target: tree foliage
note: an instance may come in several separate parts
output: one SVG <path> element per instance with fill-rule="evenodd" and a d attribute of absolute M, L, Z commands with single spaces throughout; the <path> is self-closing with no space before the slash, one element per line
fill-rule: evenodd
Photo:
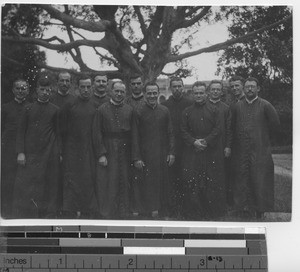
<path fill-rule="evenodd" d="M 26 20 L 14 20 L 14 16 L 10 15 L 12 11 L 20 9 L 23 5 L 14 4 L 8 7 L 2 22 L 3 27 L 2 36 L 3 40 L 21 44 L 32 44 L 70 55 L 78 65 L 80 72 L 90 73 L 92 74 L 97 72 L 89 67 L 83 56 L 81 48 L 85 46 L 91 48 L 102 63 L 107 63 L 115 67 L 115 71 L 107 71 L 111 77 L 121 77 L 126 79 L 131 73 L 144 75 L 146 81 L 155 80 L 160 74 L 164 73 L 165 66 L 170 63 L 175 63 L 178 68 L 173 74 L 187 75 L 189 71 L 184 62 L 187 58 L 204 53 L 225 49 L 236 43 L 245 43 L 250 41 L 260 33 L 276 27 L 281 27 L 291 20 L 291 15 L 278 17 L 274 20 L 269 20 L 265 25 L 255 25 L 229 40 L 216 44 L 200 48 L 192 48 L 191 42 L 199 33 L 199 26 L 214 22 L 223 18 L 220 14 L 227 16 L 234 12 L 227 8 L 216 12 L 214 7 L 206 6 L 126 6 L 74 5 L 30 5 L 38 16 L 40 23 L 30 35 L 24 35 L 22 26 L 26 24 Z M 63 39 L 58 34 L 46 39 L 43 35 L 44 31 L 53 27 L 59 28 L 64 35 Z M 59 67 L 49 67 L 40 62 L 39 67 L 55 70 L 62 69 Z M 6 31 L 13 26 L 14 31 Z M 94 33 L 94 38 L 90 38 L 90 33 Z"/>
<path fill-rule="evenodd" d="M 292 21 L 286 23 L 260 33 L 246 43 L 237 43 L 232 45 L 225 49 L 218 61 L 218 74 L 220 74 L 225 78 L 229 78 L 233 75 L 240 75 L 244 77 L 253 76 L 257 77 L 261 83 L 261 96 L 270 101 L 276 108 L 279 113 L 281 121 L 281 131 L 274 136 L 274 143 L 281 145 L 292 144 L 292 106 L 293 76 L 293 34 Z M 231 38 L 236 38 L 244 35 L 256 29 L 290 16 L 292 12 L 290 7 L 282 6 L 263 6 L 259 7 L 224 7 L 225 17 L 232 17 L 231 23 L 228 28 L 229 34 Z"/>
<path fill-rule="evenodd" d="M 223 74 L 227 78 L 233 74 L 254 75 L 264 80 L 278 80 L 284 83 L 291 84 L 293 72 L 293 35 L 292 22 L 289 21 L 285 24 L 279 25 L 273 28 L 258 34 L 246 43 L 237 43 L 228 47 L 221 56 L 218 62 L 218 72 Z M 233 16 L 232 20 L 228 30 L 231 38 L 236 38 L 242 36 L 251 31 L 276 22 L 292 14 L 290 7 L 276 6 L 267 7 L 261 6 L 259 7 L 235 7 L 227 10 L 226 16 Z"/>
<path fill-rule="evenodd" d="M 2 75 L 1 82 L 1 90 L 2 103 L 5 103 L 13 97 L 11 90 L 13 81 L 18 78 L 24 78 L 29 82 L 31 93 L 36 84 L 37 76 L 39 72 L 39 64 L 43 64 L 45 61 L 45 56 L 44 52 L 41 52 L 37 46 L 32 44 L 22 44 L 2 39 L 1 49 L 2 47 L 1 58 L 1 71 Z M 33 35 L 39 35 L 42 31 L 39 25 L 39 20 L 38 16 L 42 10 L 30 5 L 22 5 L 18 7 L 12 4 L 8 4 L 3 7 L 2 14 L 2 35 L 8 35 L 13 33 L 13 35 L 21 35 L 24 37 L 29 37 Z"/>

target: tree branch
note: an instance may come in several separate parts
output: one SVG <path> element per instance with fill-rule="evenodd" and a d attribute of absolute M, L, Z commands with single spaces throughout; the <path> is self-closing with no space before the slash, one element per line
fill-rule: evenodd
<path fill-rule="evenodd" d="M 79 66 L 82 71 L 84 71 L 88 70 L 88 68 L 86 64 L 84 62 L 82 58 L 81 52 L 79 48 L 77 46 L 75 49 L 76 55 L 71 51 L 73 50 L 68 51 L 69 53 L 73 59 Z M 70 25 L 67 25 L 66 27 L 67 31 L 70 41 L 70 42 L 74 42 L 75 41 L 73 35 L 72 30 Z M 68 16 L 69 14 L 69 10 L 68 5 L 64 5 L 65 7 L 65 11 Z"/>
<path fill-rule="evenodd" d="M 47 39 L 43 39 L 43 41 L 48 42 L 57 41 L 61 43 L 61 44 L 65 44 L 65 41 L 61 39 L 56 36 L 54 36 L 52 37 Z M 21 37 L 23 36 L 18 36 Z"/>
<path fill-rule="evenodd" d="M 185 17 L 190 17 L 188 16 L 194 15 L 192 14 L 196 12 L 202 7 L 198 6 L 196 7 L 194 7 L 190 9 L 190 12 L 189 10 L 186 14 L 185 12 Z"/>
<path fill-rule="evenodd" d="M 147 30 L 145 22 L 140 10 L 140 7 L 138 6 L 134 6 L 134 9 L 138 17 L 141 27 L 142 32 L 145 37 Z"/>
<path fill-rule="evenodd" d="M 120 69 L 120 65 L 118 63 L 115 59 L 109 57 L 102 54 L 94 47 L 95 48 L 93 48 L 96 54 L 97 55 L 104 59 L 105 59 L 112 62 L 118 69 Z"/>
<path fill-rule="evenodd" d="M 97 47 L 101 47 L 105 49 L 107 48 L 107 45 L 105 39 L 99 40 L 101 41 L 87 40 L 77 40 L 73 42 L 61 44 L 52 44 L 47 41 L 48 40 L 33 38 L 20 37 L 2 36 L 3 40 L 12 42 L 21 43 L 25 43 L 39 45 L 49 49 L 55 50 L 63 52 L 68 51 L 74 48 L 81 46 Z"/>
<path fill-rule="evenodd" d="M 58 67 L 49 66 L 42 62 L 36 62 L 36 67 L 40 69 L 44 69 L 55 72 L 67 71 L 68 72 L 71 74 L 76 75 L 82 75 L 87 73 L 91 75 L 94 75 L 100 72 L 100 71 L 99 71 L 88 68 L 89 70 L 84 72 L 80 72 L 73 69 L 70 69 Z M 106 74 L 107 74 L 108 78 L 120 78 L 122 77 L 122 73 L 119 70 L 115 71 L 109 70 L 101 71 L 102 72 Z M 18 66 L 25 67 L 25 64 L 23 63 L 2 55 L 1 57 L 11 63 Z"/>
<path fill-rule="evenodd" d="M 87 21 L 74 18 L 66 14 L 61 12 L 50 5 L 39 4 L 41 5 L 38 5 L 49 13 L 51 17 L 57 19 L 61 21 L 66 25 L 71 25 L 77 28 L 81 28 L 92 32 L 102 32 L 106 31 L 111 25 L 111 22 L 106 20 L 102 20 L 98 22 L 87 22 Z"/>
<path fill-rule="evenodd" d="M 179 22 L 176 24 L 175 23 L 174 29 L 186 28 L 193 25 L 194 24 L 200 20 L 210 11 L 211 7 L 212 6 L 205 6 L 198 15 L 195 15 L 192 19 L 188 20 L 184 20 Z"/>
<path fill-rule="evenodd" d="M 147 30 L 147 35 L 145 35 L 145 40 L 148 41 L 148 38 L 151 37 L 155 37 L 156 40 L 158 34 L 160 30 L 160 26 L 162 22 L 163 18 L 164 10 L 165 7 L 161 6 L 158 6 L 156 9 L 155 13 Z"/>
<path fill-rule="evenodd" d="M 193 51 L 185 53 L 178 55 L 172 55 L 167 59 L 168 63 L 171 62 L 175 62 L 179 60 L 197 55 L 204 53 L 214 52 L 228 48 L 231 45 L 244 42 L 256 35 L 264 31 L 271 29 L 292 19 L 292 14 L 284 19 L 281 20 L 270 25 L 268 25 L 257 30 L 251 32 L 243 36 L 236 38 L 231 39 L 224 42 L 213 45 L 208 47 Z"/>

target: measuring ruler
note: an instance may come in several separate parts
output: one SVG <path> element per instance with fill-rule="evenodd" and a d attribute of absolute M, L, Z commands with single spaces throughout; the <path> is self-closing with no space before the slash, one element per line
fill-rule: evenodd
<path fill-rule="evenodd" d="M 49 272 L 53 271 L 60 272 L 93 272 L 97 271 L 106 272 L 167 272 L 171 271 L 186 272 L 206 271 L 215 272 L 267 272 L 267 249 L 264 228 L 238 228 L 160 227 L 96 226 L 13 226 L 11 227 L 0 227 L 1 233 L 1 243 L 0 272 Z"/>

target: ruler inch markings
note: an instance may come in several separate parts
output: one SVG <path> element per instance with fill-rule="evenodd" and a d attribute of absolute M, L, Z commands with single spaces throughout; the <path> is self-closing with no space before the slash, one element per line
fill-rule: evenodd
<path fill-rule="evenodd" d="M 54 272 L 60 271 L 67 272 L 76 271 L 80 272 L 91 271 L 123 272 L 153 271 L 170 272 L 174 271 L 183 272 L 209 271 L 232 272 L 256 272 L 267 271 L 268 264 L 266 239 L 263 228 L 248 228 L 243 234 L 240 227 L 239 233 L 234 233 L 234 229 L 219 230 L 212 228 L 212 234 L 206 228 L 201 234 L 201 227 L 191 234 L 183 227 L 176 228 L 172 227 L 161 228 L 161 232 L 151 231 L 151 226 L 148 233 L 141 226 L 138 232 L 132 232 L 134 228 L 127 227 L 124 233 L 119 232 L 123 227 L 107 227 L 105 233 L 98 230 L 96 225 L 92 232 L 102 237 L 98 239 L 89 232 L 81 232 L 85 228 L 75 227 L 81 231 L 77 233 L 67 226 L 60 231 L 54 232 L 47 236 L 47 227 L 43 232 L 36 228 L 28 229 L 24 234 L 17 228 L 13 233 L 9 228 L 5 228 L 6 233 L 1 236 L 7 238 L 7 252 L 1 254 L 0 266 L 12 270 L 34 272 L 41 272 L 47 268 Z M 115 247 L 111 246 L 109 239 L 120 242 Z M 102 239 L 108 242 L 107 248 L 101 244 Z M 148 250 L 142 252 L 136 249 L 141 247 Z M 204 240 L 203 244 L 197 240 Z M 85 245 L 78 248 L 78 244 Z M 17 245 L 21 244 L 18 250 Z M 211 242 L 211 246 L 206 247 Z M 23 259 L 26 263 L 21 263 Z M 59 240 L 59 246 L 56 245 Z M 63 258 L 64 262 L 59 260 Z M 50 245 L 51 249 L 47 249 Z M 59 250 L 55 249 L 55 245 Z"/>

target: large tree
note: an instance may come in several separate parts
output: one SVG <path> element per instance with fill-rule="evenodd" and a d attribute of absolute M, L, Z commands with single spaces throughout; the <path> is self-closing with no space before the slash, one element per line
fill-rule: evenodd
<path fill-rule="evenodd" d="M 204 53 L 213 52 L 227 48 L 232 44 L 248 42 L 260 33 L 273 28 L 284 25 L 291 20 L 291 15 L 287 14 L 274 22 L 252 29 L 239 36 L 220 43 L 197 49 L 188 46 L 190 40 L 197 36 L 201 25 L 215 22 L 221 18 L 220 14 L 225 12 L 208 6 L 109 6 L 91 5 L 87 6 L 69 5 L 34 5 L 35 8 L 40 10 L 40 27 L 42 31 L 33 33 L 30 37 L 23 35 L 21 26 L 18 32 L 2 33 L 4 40 L 24 44 L 32 44 L 63 53 L 69 54 L 78 65 L 81 72 L 95 73 L 96 71 L 90 68 L 82 53 L 81 47 L 86 46 L 93 49 L 96 56 L 115 67 L 115 71 L 108 72 L 113 77 L 122 77 L 126 79 L 131 73 L 144 75 L 146 81 L 155 80 L 164 70 L 167 64 L 176 63 L 179 69 L 173 73 L 186 73 L 182 61 L 190 57 Z M 48 39 L 43 37 L 43 31 L 54 25 L 66 33 L 66 40 L 54 35 Z M 11 23 L 12 16 L 8 13 L 2 23 L 5 27 Z M 55 70 L 61 69 L 61 67 L 51 67 L 39 62 L 39 67 Z M 88 38 L 84 31 L 95 33 L 95 39 Z M 21 5 L 15 4 L 13 9 L 18 9 Z M 226 7 L 227 12 L 230 7 Z M 100 39 L 99 33 L 102 34 Z"/>

